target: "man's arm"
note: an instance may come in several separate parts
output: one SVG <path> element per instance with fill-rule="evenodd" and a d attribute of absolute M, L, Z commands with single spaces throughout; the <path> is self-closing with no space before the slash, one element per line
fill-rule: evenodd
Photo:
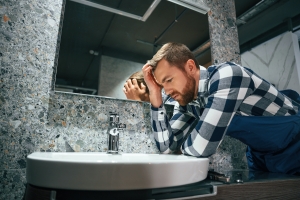
<path fill-rule="evenodd" d="M 161 93 L 162 89 L 162 85 L 161 87 L 156 81 L 152 73 L 152 65 L 151 67 L 148 63 L 144 65 L 142 69 L 144 77 L 144 79 L 147 85 L 149 90 L 149 94 L 150 102 L 152 106 L 158 108 L 163 103 L 162 101 L 162 97 Z"/>
<path fill-rule="evenodd" d="M 174 109 L 172 118 L 169 120 L 164 106 L 158 107 L 160 108 L 151 107 L 151 112 L 152 126 L 157 147 L 163 153 L 172 153 L 177 152 L 180 148 L 186 137 L 193 129 L 197 125 L 198 119 L 192 114 L 188 112 L 189 105 L 184 107 L 179 106 L 176 102 Z"/>

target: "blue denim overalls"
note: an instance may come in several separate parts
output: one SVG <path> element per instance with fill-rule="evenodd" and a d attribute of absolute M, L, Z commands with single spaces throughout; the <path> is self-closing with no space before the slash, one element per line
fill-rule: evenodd
<path fill-rule="evenodd" d="M 264 116 L 234 116 L 227 131 L 227 135 L 237 139 L 248 145 L 246 153 L 249 170 L 253 170 L 268 171 L 278 173 L 295 174 L 300 175 L 300 110 L 297 115 L 289 116 L 272 116 L 268 117 Z M 299 102 L 299 94 L 296 93 L 296 98 L 283 91 L 282 92 L 294 100 Z M 294 103 L 300 108 L 297 102 Z"/>
<path fill-rule="evenodd" d="M 246 152 L 249 170 L 267 171 L 277 173 L 295 174 L 300 175 L 300 97 L 298 93 L 292 90 L 285 90 L 281 92 L 293 100 L 293 104 L 299 107 L 298 114 L 291 116 L 243 116 L 235 115 L 232 120 L 227 130 L 226 135 L 233 137 L 248 145 Z M 213 74 L 215 67 L 207 68 L 207 82 Z M 208 87 L 206 84 L 207 90 L 208 92 Z"/>

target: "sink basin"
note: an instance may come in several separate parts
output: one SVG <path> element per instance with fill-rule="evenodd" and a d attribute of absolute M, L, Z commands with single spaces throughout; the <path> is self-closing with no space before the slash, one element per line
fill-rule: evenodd
<path fill-rule="evenodd" d="M 183 185 L 197 182 L 206 178 L 208 170 L 209 158 L 197 158 L 188 156 L 180 155 L 152 154 L 120 154 L 114 155 L 100 152 L 36 152 L 31 154 L 27 158 L 27 166 L 26 177 L 29 184 L 42 187 L 60 189 L 83 190 L 127 190 L 146 189 L 167 187 Z"/>

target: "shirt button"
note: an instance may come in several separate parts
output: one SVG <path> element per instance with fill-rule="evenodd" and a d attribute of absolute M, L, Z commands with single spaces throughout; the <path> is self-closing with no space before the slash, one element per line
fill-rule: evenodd
<path fill-rule="evenodd" d="M 163 115 L 163 112 L 160 112 L 161 115 Z"/>

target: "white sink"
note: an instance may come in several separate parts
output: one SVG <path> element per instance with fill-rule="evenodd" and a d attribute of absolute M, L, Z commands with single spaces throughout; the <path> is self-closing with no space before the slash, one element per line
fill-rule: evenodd
<path fill-rule="evenodd" d="M 27 158 L 27 168 L 26 175 L 28 183 L 37 186 L 49 188 L 83 190 L 123 190 L 146 189 L 168 187 L 188 184 L 197 182 L 206 178 L 208 170 L 209 158 L 197 158 L 188 156 L 180 155 L 150 154 L 122 154 L 114 155 L 105 153 L 89 152 L 36 152 L 31 154 Z"/>

